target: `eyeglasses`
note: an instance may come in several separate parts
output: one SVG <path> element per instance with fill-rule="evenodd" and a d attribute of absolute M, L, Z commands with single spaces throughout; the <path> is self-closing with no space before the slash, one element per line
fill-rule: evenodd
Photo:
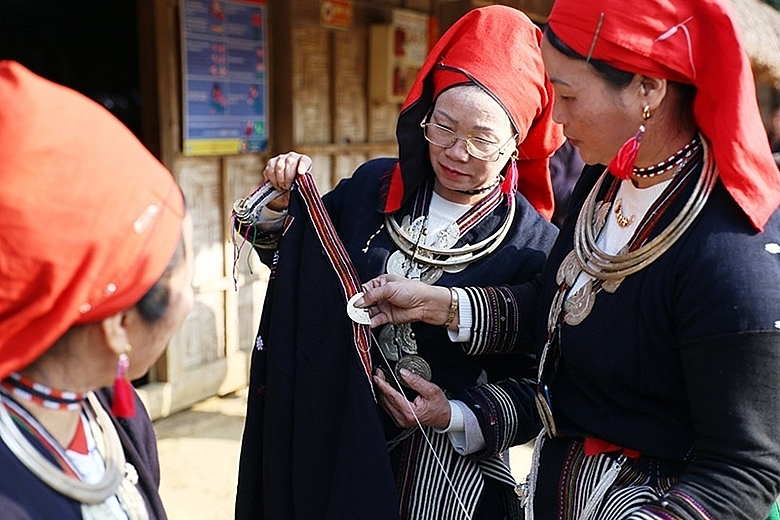
<path fill-rule="evenodd" d="M 461 137 L 447 128 L 437 124 L 423 121 L 420 125 L 423 131 L 426 140 L 432 144 L 448 149 L 456 145 L 458 141 L 464 141 L 467 153 L 471 156 L 479 160 L 490 162 L 495 162 L 505 153 L 504 149 L 509 143 L 517 138 L 517 133 L 501 145 L 476 137 Z"/>

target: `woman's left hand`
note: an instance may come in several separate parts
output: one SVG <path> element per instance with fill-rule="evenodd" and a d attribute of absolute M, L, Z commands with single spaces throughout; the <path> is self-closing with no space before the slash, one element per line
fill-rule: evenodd
<path fill-rule="evenodd" d="M 409 371 L 402 369 L 402 377 L 409 387 L 416 391 L 419 395 L 410 403 L 403 394 L 399 392 L 388 383 L 381 369 L 377 369 L 373 378 L 378 392 L 379 403 L 382 407 L 393 419 L 397 426 L 406 428 L 416 426 L 415 415 L 422 425 L 443 429 L 448 427 L 450 420 L 450 406 L 449 401 L 440 387 Z"/>

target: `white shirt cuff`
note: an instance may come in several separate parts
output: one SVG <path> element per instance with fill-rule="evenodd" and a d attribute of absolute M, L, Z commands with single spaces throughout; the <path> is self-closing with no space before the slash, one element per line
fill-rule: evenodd
<path fill-rule="evenodd" d="M 478 421 L 474 413 L 462 402 L 455 400 L 449 401 L 451 415 L 450 419 L 450 423 L 446 429 L 434 429 L 440 433 L 447 433 L 449 440 L 456 452 L 462 455 L 466 455 L 478 452 L 484 448 L 486 444 Z"/>
<path fill-rule="evenodd" d="M 469 299 L 466 293 L 463 289 L 453 288 L 458 296 L 458 315 L 459 323 L 457 332 L 449 330 L 447 331 L 451 341 L 457 343 L 470 341 L 471 337 L 471 332 L 473 321 L 473 314 Z"/>

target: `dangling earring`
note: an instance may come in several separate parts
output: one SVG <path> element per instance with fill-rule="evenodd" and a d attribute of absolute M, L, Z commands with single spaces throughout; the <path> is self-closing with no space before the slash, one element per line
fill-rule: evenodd
<path fill-rule="evenodd" d="M 622 180 L 627 180 L 631 178 L 636 160 L 638 155 L 642 139 L 646 129 L 644 123 L 651 118 L 650 106 L 646 104 L 643 108 L 643 124 L 640 125 L 635 135 L 628 139 L 621 147 L 616 155 L 608 165 L 608 169 L 612 175 Z"/>
<path fill-rule="evenodd" d="M 518 172 L 516 163 L 519 156 L 516 149 L 511 156 L 508 165 L 506 175 L 502 183 L 501 188 L 502 193 L 509 195 L 510 197 L 514 197 L 517 189 L 518 176 Z"/>
<path fill-rule="evenodd" d="M 132 350 L 132 346 L 128 343 L 124 351 L 119 355 L 116 376 L 113 387 L 113 399 L 111 413 L 118 418 L 130 418 L 135 416 L 135 402 L 131 383 L 127 380 L 126 376 L 129 365 L 129 358 L 127 353 Z"/>

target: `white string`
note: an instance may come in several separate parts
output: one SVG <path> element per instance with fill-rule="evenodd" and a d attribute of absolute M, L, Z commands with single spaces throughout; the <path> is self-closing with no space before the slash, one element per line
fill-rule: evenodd
<path fill-rule="evenodd" d="M 435 460 L 438 465 L 454 496 L 460 507 L 468 520 L 472 520 L 472 518 L 463 502 L 458 494 L 456 489 L 434 447 L 429 438 L 426 434 L 421 423 L 412 406 L 412 403 L 405 399 L 409 408 L 422 435 L 433 455 Z M 373 333 L 370 336 L 388 367 L 390 364 L 384 353 L 378 343 Z M 401 388 L 401 383 L 396 375 L 394 370 L 389 370 L 398 387 Z"/>
<path fill-rule="evenodd" d="M 682 30 L 686 38 L 689 61 L 691 68 L 693 80 L 696 78 L 696 70 L 692 54 L 692 43 L 690 33 L 686 25 L 685 24 L 692 20 L 693 16 L 692 16 L 674 26 L 659 36 L 655 41 L 663 41 L 674 35 L 678 29 Z"/>

